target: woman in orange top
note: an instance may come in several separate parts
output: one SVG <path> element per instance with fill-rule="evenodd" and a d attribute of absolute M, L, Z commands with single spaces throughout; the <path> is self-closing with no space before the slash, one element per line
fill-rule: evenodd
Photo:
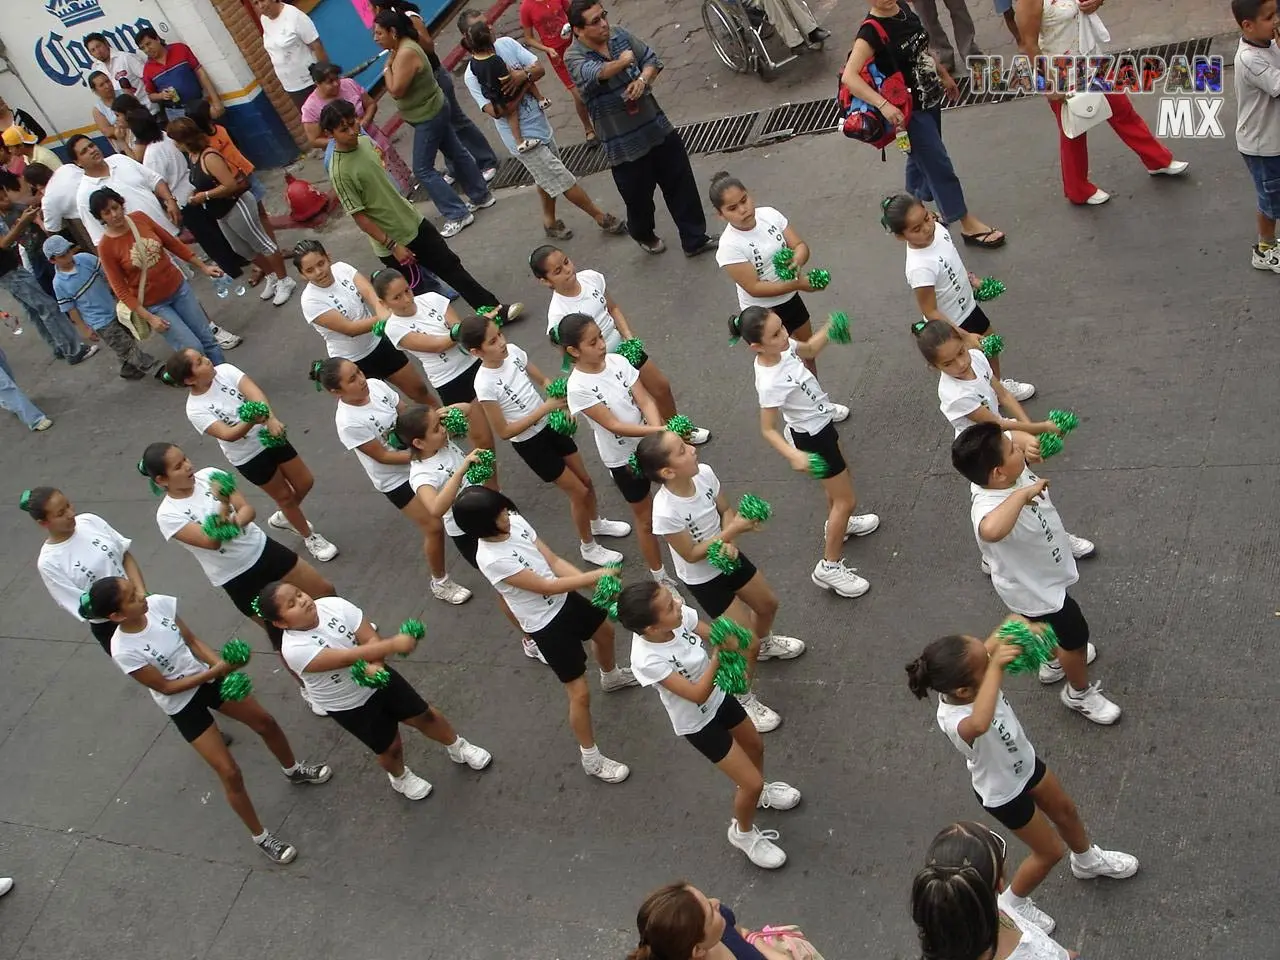
<path fill-rule="evenodd" d="M 191 348 L 201 352 L 215 364 L 224 362 L 224 355 L 215 338 L 201 305 L 182 274 L 165 253 L 171 253 L 212 278 L 222 277 L 222 270 L 199 259 L 191 249 L 142 212 L 125 213 L 123 197 L 111 188 L 101 188 L 90 195 L 89 211 L 103 225 L 105 232 L 98 246 L 98 255 L 104 272 L 116 298 L 136 313 L 176 351 Z"/>

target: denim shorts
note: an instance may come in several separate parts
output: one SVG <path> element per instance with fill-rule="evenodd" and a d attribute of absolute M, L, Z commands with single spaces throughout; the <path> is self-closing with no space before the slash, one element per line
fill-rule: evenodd
<path fill-rule="evenodd" d="M 248 184 L 250 194 L 260 203 L 264 203 L 267 195 L 267 189 L 255 172 L 248 175 L 246 179 Z"/>
<path fill-rule="evenodd" d="M 1258 200 L 1258 210 L 1264 217 L 1274 220 L 1280 220 L 1280 156 L 1258 156 L 1241 154 L 1252 176 Z"/>
<path fill-rule="evenodd" d="M 997 14 L 1002 17 L 1007 13 L 1012 10 L 1014 0 L 993 0 L 995 10 Z"/>

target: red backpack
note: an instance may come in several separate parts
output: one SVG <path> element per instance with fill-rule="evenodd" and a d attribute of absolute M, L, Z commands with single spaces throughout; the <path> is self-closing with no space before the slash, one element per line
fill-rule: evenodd
<path fill-rule="evenodd" d="M 840 82 L 837 99 L 842 120 L 841 129 L 845 136 L 868 144 L 874 148 L 882 150 L 894 141 L 897 133 L 895 127 L 887 122 L 877 108 L 856 96 Z M 912 114 L 912 95 L 906 79 L 899 69 L 887 74 L 876 67 L 874 55 L 862 67 L 860 77 L 890 103 L 901 111 L 904 117 L 904 129 Z M 883 26 L 875 18 L 869 17 L 862 23 L 870 24 L 878 34 L 883 44 L 888 45 L 889 37 Z"/>

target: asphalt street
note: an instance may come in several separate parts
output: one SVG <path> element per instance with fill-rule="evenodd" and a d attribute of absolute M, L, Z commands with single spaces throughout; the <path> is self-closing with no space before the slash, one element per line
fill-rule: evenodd
<path fill-rule="evenodd" d="M 477 597 L 458 610 L 431 600 L 417 537 L 336 441 L 331 398 L 315 393 L 304 372 L 323 349 L 296 307 L 201 298 L 246 344 L 228 357 L 263 385 L 318 480 L 306 512 L 343 553 L 323 571 L 380 624 L 421 616 L 429 633 L 404 670 L 425 696 L 496 759 L 483 774 L 456 768 L 435 744 L 407 739 L 409 761 L 436 789 L 418 805 L 392 793 L 370 756 L 330 721 L 310 715 L 257 631 L 154 526 L 155 500 L 131 466 L 153 439 L 178 441 L 200 465 L 224 463 L 187 425 L 181 392 L 118 379 L 108 353 L 74 369 L 50 362 L 33 332 L 2 344 L 26 389 L 58 423 L 39 436 L 0 416 L 1 498 L 15 505 L 21 488 L 52 483 L 130 536 L 153 590 L 177 594 L 184 618 L 210 643 L 241 635 L 260 652 L 248 671 L 303 757 L 328 760 L 336 775 L 325 787 L 293 788 L 249 731 L 235 726 L 237 756 L 264 821 L 299 848 L 295 864 L 274 868 L 252 847 L 209 772 L 152 703 L 45 594 L 34 568 L 41 533 L 14 507 L 0 514 L 0 872 L 18 880 L 0 906 L 0 958 L 338 960 L 619 958 L 635 943 L 634 910 L 649 888 L 682 876 L 734 906 L 743 924 L 799 923 L 828 958 L 915 957 L 907 900 L 910 878 L 935 830 L 955 818 L 981 818 L 961 759 L 906 687 L 902 665 L 939 634 L 990 630 L 1003 616 L 971 541 L 966 485 L 949 468 L 950 432 L 936 408 L 935 380 L 914 351 L 901 244 L 878 229 L 878 199 L 901 185 L 901 159 L 825 135 L 694 162 L 700 180 L 725 167 L 788 216 L 835 279 L 810 307 L 850 313 L 856 341 L 821 356 L 822 383 L 854 412 L 841 431 L 864 507 L 882 516 L 881 530 L 846 550 L 873 589 L 855 602 L 820 592 L 807 576 L 820 551 L 821 499 L 759 437 L 747 348 L 728 346 L 723 322 L 736 301 L 711 258 L 651 257 L 567 211 L 576 262 L 601 270 L 687 411 L 715 437 L 700 453 L 734 496 L 748 490 L 773 502 L 777 516 L 747 547 L 783 599 L 777 628 L 810 644 L 801 660 L 762 667 L 762 698 L 785 717 L 765 739 L 767 771 L 805 792 L 795 812 L 763 814 L 791 859 L 779 872 L 761 872 L 726 843 L 729 783 L 673 734 L 655 693 L 593 693 L 600 747 L 633 768 L 625 785 L 605 785 L 582 774 L 555 678 L 524 656 L 481 579 L 458 559 L 453 572 Z M 1022 102 L 949 112 L 946 135 L 974 212 L 1011 236 L 1001 252 L 963 251 L 969 269 L 1009 285 L 989 311 L 1007 338 L 1006 371 L 1040 387 L 1029 409 L 1072 408 L 1084 423 L 1044 473 L 1069 528 L 1099 543 L 1075 590 L 1101 652 L 1093 671 L 1126 714 L 1115 728 L 1094 727 L 1029 678 L 1006 687 L 1038 750 L 1067 786 L 1100 844 L 1137 854 L 1143 870 L 1129 882 L 1077 882 L 1063 864 L 1036 897 L 1059 920 L 1059 941 L 1093 960 L 1275 955 L 1277 869 L 1268 814 L 1276 802 L 1273 705 L 1280 683 L 1269 662 L 1280 613 L 1274 590 L 1278 526 L 1271 498 L 1280 476 L 1273 412 L 1277 276 L 1252 270 L 1253 192 L 1231 139 L 1175 144 L 1192 169 L 1182 181 L 1154 180 L 1106 129 L 1091 134 L 1095 181 L 1115 196 L 1104 208 L 1071 208 L 1060 195 L 1054 124 L 1044 103 Z M 476 275 L 531 314 L 509 333 L 542 366 L 558 362 L 541 332 L 547 299 L 524 265 L 541 236 L 532 192 L 511 192 L 452 243 Z M 571 558 L 574 538 L 564 504 L 500 447 L 506 489 L 552 545 Z M 348 219 L 324 229 L 331 251 L 369 271 L 378 265 Z M 606 514 L 622 518 L 625 506 L 588 448 Z M 607 174 L 585 184 L 605 207 L 621 207 Z M 633 539 L 624 542 L 630 571 L 641 565 Z M 658 227 L 674 247 L 675 233 L 662 210 Z"/>

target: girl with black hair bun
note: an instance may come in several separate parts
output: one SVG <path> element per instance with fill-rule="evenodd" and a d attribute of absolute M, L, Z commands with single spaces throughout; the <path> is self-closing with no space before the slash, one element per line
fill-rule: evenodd
<path fill-rule="evenodd" d="M 335 421 L 338 437 L 346 450 L 353 451 L 375 488 L 417 527 L 422 536 L 423 551 L 431 573 L 430 590 L 435 598 L 455 606 L 471 599 L 472 592 L 450 578 L 445 564 L 444 526 L 415 496 L 410 477 L 411 450 L 405 449 L 395 433 L 396 420 L 409 409 L 397 392 L 379 379 L 367 379 L 355 362 L 337 357 L 311 364 L 310 378 L 337 400 Z"/>
<path fill-rule="evenodd" d="M 94 638 L 108 654 L 115 624 L 105 617 L 86 617 L 81 610 L 81 597 L 97 580 L 109 577 L 126 578 L 145 594 L 148 589 L 136 558 L 130 551 L 132 540 L 124 536 L 97 514 L 79 513 L 64 493 L 54 487 L 42 486 L 23 491 L 18 504 L 47 534 L 37 561 L 37 569 L 46 588 L 55 602 L 79 621 L 87 624 Z"/>
<path fill-rule="evenodd" d="M 173 353 L 165 363 L 161 378 L 168 385 L 189 389 L 185 407 L 188 420 L 199 434 L 213 437 L 232 466 L 247 480 L 264 491 L 279 508 L 268 519 L 269 526 L 301 535 L 309 554 L 324 563 L 336 557 L 339 549 L 311 526 L 300 505 L 314 486 L 314 476 L 285 436 L 285 425 L 270 411 L 265 420 L 241 421 L 240 410 L 245 402 L 268 403 L 266 395 L 241 369 L 228 363 L 214 364 L 200 352 L 189 348 Z M 263 444 L 263 435 L 278 438 L 284 443 Z"/>
<path fill-rule="evenodd" d="M 465 534 L 478 538 L 477 563 L 480 571 L 501 594 L 520 625 L 564 687 L 569 703 L 569 725 L 580 747 L 582 767 L 587 774 L 613 784 L 627 779 L 630 768 L 601 754 L 594 737 L 586 673 L 587 657 L 584 647 L 590 641 L 600 671 L 601 688 L 608 693 L 637 684 L 630 669 L 616 665 L 613 629 L 604 610 L 594 606 L 577 591 L 592 587 L 614 568 L 599 568 L 585 574 L 552 552 L 507 496 L 483 486 L 472 486 L 460 493 L 453 504 L 454 519 Z"/>
<path fill-rule="evenodd" d="M 296 849 L 264 828 L 246 789 L 241 770 L 226 744 L 211 713 L 217 711 L 243 723 L 259 735 L 279 763 L 286 780 L 295 785 L 326 783 L 333 774 L 327 763 L 298 763 L 287 738 L 277 721 L 252 695 L 236 701 L 224 700 L 218 683 L 234 669 L 199 638 L 178 615 L 178 598 L 161 595 L 146 596 L 145 589 L 128 579 L 109 577 L 98 580 L 81 599 L 84 616 L 107 619 L 116 627 L 110 643 L 110 655 L 122 671 L 149 690 L 153 699 L 173 722 L 178 731 L 220 778 L 229 805 L 248 829 L 255 844 L 274 863 L 287 864 L 296 858 Z"/>

